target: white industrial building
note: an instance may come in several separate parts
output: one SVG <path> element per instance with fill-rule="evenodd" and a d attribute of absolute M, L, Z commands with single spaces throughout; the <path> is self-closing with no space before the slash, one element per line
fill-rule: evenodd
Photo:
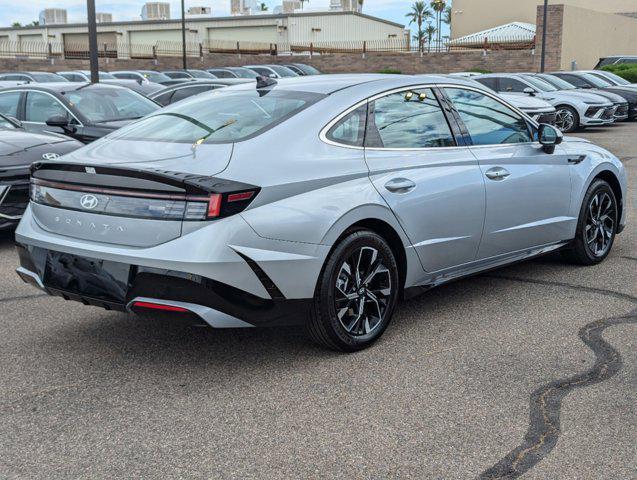
<path fill-rule="evenodd" d="M 218 17 L 188 18 L 186 22 L 187 43 L 243 42 L 293 44 L 307 45 L 311 43 L 368 41 L 404 38 L 404 26 L 387 20 L 352 11 L 324 11 L 316 12 Z M 180 19 L 169 20 L 113 22 L 98 24 L 98 44 L 103 45 L 108 44 L 110 49 L 117 46 L 118 50 L 134 52 L 136 46 L 156 45 L 162 42 L 181 42 L 181 28 Z M 40 42 L 66 46 L 71 43 L 75 50 L 80 43 L 88 45 L 87 24 L 68 24 L 64 25 L 12 28 L 0 28 L 0 45 L 3 41 L 15 44 Z"/>
<path fill-rule="evenodd" d="M 42 10 L 39 14 L 39 24 L 44 25 L 67 24 L 67 12 L 65 9 L 55 8 L 49 8 Z"/>
<path fill-rule="evenodd" d="M 141 19 L 145 21 L 150 20 L 165 20 L 170 19 L 170 4 L 165 2 L 149 2 L 144 4 L 141 11 Z"/>

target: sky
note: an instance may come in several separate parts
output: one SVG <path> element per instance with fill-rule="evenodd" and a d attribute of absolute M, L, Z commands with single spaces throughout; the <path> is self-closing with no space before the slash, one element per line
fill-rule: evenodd
<path fill-rule="evenodd" d="M 0 0 L 0 26 L 9 26 L 14 22 L 26 24 L 38 19 L 39 12 L 45 8 L 59 7 L 67 9 L 69 22 L 86 22 L 86 0 Z M 408 0 L 365 0 L 363 13 L 383 18 L 405 25 L 409 22 L 405 16 L 412 2 Z M 115 21 L 139 20 L 141 9 L 146 0 L 96 0 L 96 12 L 112 13 Z M 230 0 L 185 0 L 186 8 L 193 6 L 210 6 L 214 15 L 228 15 L 230 10 Z M 303 8 L 310 9 L 327 8 L 330 0 L 308 0 Z M 171 17 L 176 18 L 180 16 L 180 0 L 171 0 Z M 275 6 L 280 4 L 281 0 L 261 0 L 269 6 L 270 10 Z"/>

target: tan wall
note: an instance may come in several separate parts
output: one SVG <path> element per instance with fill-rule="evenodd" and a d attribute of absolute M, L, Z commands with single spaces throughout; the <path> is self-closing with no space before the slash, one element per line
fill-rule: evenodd
<path fill-rule="evenodd" d="M 516 21 L 531 23 L 535 23 L 537 6 L 544 3 L 540 0 L 453 0 L 452 7 L 452 36 L 455 38 L 478 32 L 489 28 Z M 549 5 L 563 4 L 607 13 L 637 12 L 637 0 L 550 0 Z"/>
<path fill-rule="evenodd" d="M 605 13 L 601 13 L 571 6 L 565 6 L 562 38 L 561 69 L 571 69 L 571 61 L 576 61 L 579 69 L 590 69 L 596 65 L 600 57 L 619 54 L 632 55 L 637 55 L 637 19 Z M 634 4 L 637 10 L 637 0 L 633 0 Z"/>

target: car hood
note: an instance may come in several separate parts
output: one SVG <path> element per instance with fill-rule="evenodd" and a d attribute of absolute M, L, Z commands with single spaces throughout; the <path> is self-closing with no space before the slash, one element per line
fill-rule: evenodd
<path fill-rule="evenodd" d="M 539 110 L 541 109 L 545 109 L 549 110 L 553 108 L 551 104 L 537 97 L 526 96 L 522 96 L 513 94 L 501 93 L 499 96 L 516 107 L 522 109 L 535 109 Z"/>
<path fill-rule="evenodd" d="M 52 145 L 63 142 L 71 141 L 68 137 L 53 135 L 38 134 L 17 130 L 0 130 L 0 156 L 10 155 L 24 150 L 42 145 Z"/>
<path fill-rule="evenodd" d="M 543 94 L 543 98 L 547 99 L 550 98 L 557 100 L 566 99 L 577 100 L 587 102 L 595 102 L 601 104 L 609 104 L 610 102 L 607 98 L 591 93 L 573 90 L 566 90 L 568 91 L 546 92 Z"/>
<path fill-rule="evenodd" d="M 85 147 L 78 151 L 64 157 L 63 162 L 68 163 L 78 163 L 84 165 L 106 165 L 140 169 L 160 169 L 173 172 L 212 176 L 224 170 L 229 162 L 233 151 L 233 144 L 215 144 L 195 146 L 189 143 L 154 142 L 112 139 L 105 137 Z"/>

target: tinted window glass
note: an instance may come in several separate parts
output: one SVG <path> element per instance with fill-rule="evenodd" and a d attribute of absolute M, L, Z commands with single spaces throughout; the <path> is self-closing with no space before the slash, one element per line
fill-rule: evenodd
<path fill-rule="evenodd" d="M 578 76 L 565 74 L 555 74 L 558 78 L 562 78 L 568 82 L 572 84 L 578 88 L 585 88 L 590 86 L 588 82 Z"/>
<path fill-rule="evenodd" d="M 490 78 L 480 78 L 474 79 L 479 82 L 483 85 L 491 89 L 491 90 L 498 91 L 497 79 L 489 77 Z"/>
<path fill-rule="evenodd" d="M 44 123 L 51 117 L 57 115 L 68 117 L 68 112 L 59 101 L 50 95 L 39 92 L 27 92 L 25 119 L 28 122 L 37 122 Z"/>
<path fill-rule="evenodd" d="M 254 71 L 258 74 L 264 76 L 273 76 L 274 74 L 273 72 L 268 69 L 260 67 L 250 67 L 250 69 Z"/>
<path fill-rule="evenodd" d="M 7 119 L 1 116 L 0 117 L 0 129 L 15 129 L 16 127 L 14 124 Z"/>
<path fill-rule="evenodd" d="M 216 87 L 209 85 L 204 86 L 200 86 L 183 88 L 177 89 L 171 99 L 171 103 L 174 103 L 189 97 L 211 90 Z"/>
<path fill-rule="evenodd" d="M 329 131 L 326 135 L 328 139 L 338 143 L 354 146 L 362 146 L 364 140 L 365 128 L 367 113 L 367 105 L 364 105 L 351 112 L 336 123 Z"/>
<path fill-rule="evenodd" d="M 394 148 L 417 148 L 446 147 L 455 145 L 454 139 L 445 117 L 437 100 L 430 89 L 422 89 L 391 94 L 374 101 L 370 123 L 366 137 L 366 146 L 371 147 Z"/>
<path fill-rule="evenodd" d="M 228 71 L 222 70 L 210 70 L 210 73 L 217 77 L 218 78 L 236 78 L 236 75 Z"/>
<path fill-rule="evenodd" d="M 53 73 L 39 72 L 34 73 L 30 73 L 36 82 L 41 83 L 64 82 L 68 81 L 65 78 L 59 75 Z"/>
<path fill-rule="evenodd" d="M 17 113 L 21 92 L 10 92 L 6 93 L 0 93 L 0 113 L 1 113 L 7 116 L 17 117 Z"/>
<path fill-rule="evenodd" d="M 93 87 L 89 89 L 80 89 L 68 92 L 64 94 L 73 105 L 86 117 L 94 122 L 100 122 L 140 118 L 160 108 L 155 103 L 143 96 L 130 90 L 122 88 L 105 88 Z"/>
<path fill-rule="evenodd" d="M 156 114 L 121 129 L 110 135 L 111 140 L 138 140 L 158 142 L 201 143 L 229 143 L 257 135 L 292 116 L 325 96 L 304 92 L 284 91 L 271 91 L 262 97 L 256 90 L 226 92 L 222 90 L 204 93 L 187 99 L 172 106 L 166 107 Z"/>
<path fill-rule="evenodd" d="M 489 145 L 523 143 L 531 141 L 529 128 L 525 120 L 514 111 L 492 98 L 482 93 L 468 90 L 453 88 L 447 88 L 446 92 L 454 104 L 471 137 L 473 145 Z"/>
<path fill-rule="evenodd" d="M 498 79 L 500 84 L 499 89 L 500 92 L 517 92 L 522 93 L 528 86 L 522 82 L 518 80 L 510 78 L 503 78 Z"/>

